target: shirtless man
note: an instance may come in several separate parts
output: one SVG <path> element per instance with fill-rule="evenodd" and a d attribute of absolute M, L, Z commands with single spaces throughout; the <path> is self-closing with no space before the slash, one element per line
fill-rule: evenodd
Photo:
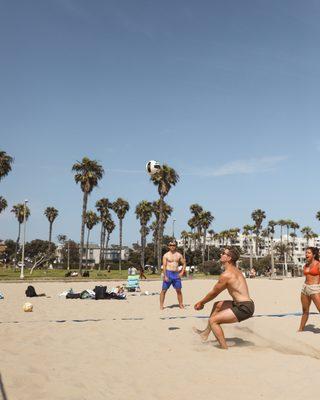
<path fill-rule="evenodd" d="M 194 329 L 201 337 L 204 342 L 212 331 L 222 348 L 227 349 L 228 347 L 220 324 L 240 322 L 251 317 L 254 312 L 254 303 L 250 298 L 246 281 L 243 275 L 236 265 L 239 255 L 237 251 L 231 248 L 227 248 L 222 252 L 220 260 L 224 267 L 224 271 L 220 276 L 218 281 L 210 292 L 201 300 L 194 305 L 195 310 L 199 310 L 203 309 L 205 304 L 217 297 L 226 288 L 233 300 L 228 300 L 215 302 L 210 315 L 207 327 L 204 330 Z"/>
<path fill-rule="evenodd" d="M 181 288 L 182 288 L 181 278 L 185 271 L 186 267 L 186 263 L 181 253 L 176 250 L 176 246 L 177 246 L 175 241 L 171 241 L 168 245 L 169 251 L 163 255 L 163 281 L 162 290 L 160 294 L 160 309 L 163 310 L 164 308 L 164 301 L 166 292 L 172 284 L 177 293 L 178 303 L 179 301 L 179 306 L 182 310 L 184 308 L 183 304 L 183 300 Z M 182 264 L 182 269 L 179 273 L 178 267 Z"/>

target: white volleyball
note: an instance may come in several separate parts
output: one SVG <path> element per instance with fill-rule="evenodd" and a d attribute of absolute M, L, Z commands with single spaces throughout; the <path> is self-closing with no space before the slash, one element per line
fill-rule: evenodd
<path fill-rule="evenodd" d="M 152 175 L 159 171 L 161 168 L 160 163 L 154 160 L 151 160 L 147 162 L 146 166 L 146 170 L 148 173 L 148 174 Z"/>
<path fill-rule="evenodd" d="M 24 312 L 32 312 L 33 310 L 33 305 L 31 303 L 27 302 L 23 305 L 23 308 Z"/>

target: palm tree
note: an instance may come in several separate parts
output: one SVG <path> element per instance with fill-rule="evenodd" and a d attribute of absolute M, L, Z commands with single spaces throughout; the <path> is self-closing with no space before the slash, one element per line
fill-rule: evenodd
<path fill-rule="evenodd" d="M 0 196 L 0 213 L 6 209 L 8 204 L 7 203 L 6 199 L 4 197 Z"/>
<path fill-rule="evenodd" d="M 303 235 L 303 236 L 307 241 L 307 248 L 309 245 L 309 241 L 310 239 L 316 237 L 317 235 L 311 230 L 313 229 L 307 226 L 302 228 L 301 227 L 301 232 Z"/>
<path fill-rule="evenodd" d="M 14 213 L 18 221 L 18 236 L 16 241 L 15 254 L 15 263 L 17 263 L 17 255 L 19 243 L 20 241 L 21 225 L 24 221 L 24 208 L 25 210 L 25 219 L 27 220 L 30 215 L 30 211 L 29 207 L 22 203 L 21 203 L 14 205 L 11 211 L 12 212 Z"/>
<path fill-rule="evenodd" d="M 107 233 L 107 236 L 104 244 L 103 245 L 104 250 L 103 263 L 103 268 L 105 268 L 105 259 L 107 254 L 108 246 L 110 238 L 111 233 L 112 233 L 116 226 L 110 215 L 109 217 L 104 217 L 103 221 L 104 229 Z M 100 270 L 100 265 L 99 268 Z"/>
<path fill-rule="evenodd" d="M 119 261 L 119 271 L 121 271 L 121 263 L 122 243 L 122 232 L 123 220 L 125 216 L 125 215 L 130 208 L 129 203 L 125 200 L 121 198 L 119 198 L 112 204 L 111 208 L 116 214 L 119 220 L 119 246 L 120 250 Z"/>
<path fill-rule="evenodd" d="M 197 228 L 197 233 L 198 233 L 197 237 L 199 238 L 198 247 L 197 244 L 196 242 L 195 244 L 197 248 L 200 246 L 200 241 L 202 230 L 201 222 L 201 218 L 200 216 L 203 211 L 203 207 L 196 203 L 194 204 L 193 204 L 189 207 L 190 211 L 193 215 L 194 227 Z"/>
<path fill-rule="evenodd" d="M 208 234 L 210 235 L 210 244 L 208 247 L 207 259 L 209 262 L 210 254 L 210 245 L 212 245 L 213 239 L 214 241 L 215 231 L 213 229 L 209 229 L 211 230 L 208 230 Z"/>
<path fill-rule="evenodd" d="M 106 232 L 104 221 L 110 218 L 111 218 L 111 216 L 109 210 L 111 207 L 112 203 L 106 198 L 102 198 L 96 202 L 95 207 L 96 207 L 98 212 L 99 212 L 101 224 L 100 239 L 100 244 L 99 265 L 99 272 L 101 269 L 102 262 L 104 259 L 104 248 Z"/>
<path fill-rule="evenodd" d="M 53 207 L 47 207 L 44 212 L 44 214 L 47 218 L 49 222 L 49 242 L 48 251 L 49 253 L 51 248 L 52 232 L 52 227 L 53 223 L 58 215 L 58 210 Z"/>
<path fill-rule="evenodd" d="M 196 250 L 196 236 L 194 234 L 195 229 L 196 225 L 196 219 L 197 218 L 193 217 L 189 219 L 188 222 L 187 222 L 191 230 L 192 236 L 192 237 L 194 240 L 194 245 L 193 243 L 194 249 L 192 250 Z"/>
<path fill-rule="evenodd" d="M 205 258 L 206 240 L 207 230 L 211 224 L 214 219 L 214 216 L 208 211 L 203 211 L 199 214 L 198 218 L 199 220 L 199 224 L 201 228 L 201 230 L 203 229 L 203 240 L 202 259 L 202 265 L 204 265 Z"/>
<path fill-rule="evenodd" d="M 72 171 L 76 173 L 74 178 L 76 183 L 80 183 L 81 189 L 83 193 L 82 219 L 81 222 L 80 246 L 79 253 L 80 251 L 79 266 L 79 273 L 82 274 L 82 262 L 84 243 L 85 219 L 86 215 L 88 198 L 89 195 L 92 191 L 98 184 L 99 180 L 101 180 L 104 174 L 104 170 L 102 166 L 95 160 L 91 160 L 85 156 L 81 162 L 76 162 L 72 167 Z"/>
<path fill-rule="evenodd" d="M 266 215 L 264 211 L 260 209 L 257 209 L 252 212 L 251 216 L 255 223 L 255 229 L 254 231 L 256 235 L 256 244 L 255 249 L 256 255 L 260 255 L 258 253 L 258 247 L 260 231 L 261 229 L 263 220 L 266 218 Z"/>
<path fill-rule="evenodd" d="M 87 235 L 86 256 L 86 268 L 88 268 L 88 257 L 89 239 L 90 233 L 94 226 L 99 222 L 99 218 L 97 214 L 96 213 L 92 211 L 87 211 L 85 217 L 85 221 L 88 232 Z"/>
<path fill-rule="evenodd" d="M 157 250 L 158 254 L 157 255 L 158 267 L 160 271 L 161 266 L 162 250 L 162 244 L 164 224 L 163 221 L 164 216 L 163 215 L 164 199 L 168 194 L 172 186 L 175 186 L 179 180 L 179 176 L 176 171 L 172 168 L 165 164 L 164 164 L 158 172 L 151 176 L 151 181 L 158 187 L 158 191 L 160 198 L 160 208 L 158 228 L 157 246 Z"/>
<path fill-rule="evenodd" d="M 283 240 L 282 235 L 283 237 L 283 227 L 286 226 L 286 220 L 282 219 L 281 218 L 278 222 L 277 220 L 277 225 L 281 226 L 280 227 L 280 239 L 282 245 Z"/>
<path fill-rule="evenodd" d="M 292 257 L 294 257 L 295 249 L 295 240 L 297 236 L 296 231 L 296 230 L 300 228 L 300 225 L 297 223 L 293 221 L 292 221 L 291 225 L 291 229 L 293 229 L 293 233 L 290 234 L 290 235 L 292 239 Z"/>
<path fill-rule="evenodd" d="M 316 215 L 316 219 L 320 221 L 320 211 L 318 211 Z"/>
<path fill-rule="evenodd" d="M 141 238 L 141 267 L 144 268 L 145 262 L 145 250 L 146 244 L 147 228 L 148 230 L 147 225 L 150 220 L 152 216 L 153 211 L 153 207 L 152 203 L 144 200 L 139 203 L 136 207 L 135 211 L 136 215 L 136 218 L 140 220 L 141 230 L 140 228 Z"/>
<path fill-rule="evenodd" d="M 187 231 L 183 230 L 181 233 L 181 237 L 183 241 L 183 256 L 185 260 L 186 248 L 186 242 L 189 238 L 189 233 Z"/>
<path fill-rule="evenodd" d="M 1 151 L 0 149 L 0 180 L 6 176 L 8 175 L 12 168 L 13 158 L 10 156 L 4 151 Z"/>

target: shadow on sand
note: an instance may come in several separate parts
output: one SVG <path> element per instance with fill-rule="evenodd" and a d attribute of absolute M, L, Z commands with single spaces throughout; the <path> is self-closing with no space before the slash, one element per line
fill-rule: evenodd
<path fill-rule="evenodd" d="M 304 331 L 312 332 L 316 334 L 319 334 L 320 332 L 320 328 L 316 328 L 315 325 L 311 324 L 307 324 L 309 325 L 306 325 Z"/>

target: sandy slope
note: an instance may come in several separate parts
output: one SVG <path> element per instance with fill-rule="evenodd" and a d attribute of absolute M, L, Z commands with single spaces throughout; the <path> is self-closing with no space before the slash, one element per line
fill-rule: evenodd
<path fill-rule="evenodd" d="M 219 399 L 315 399 L 319 396 L 320 360 L 320 321 L 318 315 L 311 315 L 308 324 L 310 330 L 303 333 L 296 332 L 300 320 L 298 316 L 273 317 L 265 315 L 279 313 L 292 313 L 301 311 L 299 295 L 302 277 L 278 281 L 264 279 L 248 280 L 250 293 L 256 304 L 256 315 L 264 315 L 237 324 L 225 326 L 225 332 L 230 344 L 235 343 L 228 351 L 219 350 L 212 336 L 206 344 L 201 343 L 198 336 L 193 333 L 192 326 L 205 327 L 206 320 L 197 317 L 209 315 L 209 306 L 200 312 L 194 311 L 192 305 L 209 290 L 214 282 L 207 280 L 196 280 L 184 281 L 185 311 L 176 308 L 176 298 L 173 289 L 167 294 L 166 305 L 171 306 L 160 313 L 158 296 L 129 296 L 126 301 L 67 300 L 56 295 L 71 286 L 76 290 L 94 287 L 94 283 L 38 283 L 34 285 L 38 292 L 45 291 L 51 298 L 33 298 L 34 313 L 24 313 L 21 308 L 26 299 L 24 295 L 26 283 L 0 283 L 0 289 L 5 295 L 5 299 L 0 301 L 0 370 L 5 389 L 9 400 L 46 399 L 50 400 L 113 399 L 200 399 L 210 398 Z M 160 282 L 142 282 L 142 289 L 152 292 L 160 290 Z M 218 298 L 229 298 L 225 295 Z"/>

